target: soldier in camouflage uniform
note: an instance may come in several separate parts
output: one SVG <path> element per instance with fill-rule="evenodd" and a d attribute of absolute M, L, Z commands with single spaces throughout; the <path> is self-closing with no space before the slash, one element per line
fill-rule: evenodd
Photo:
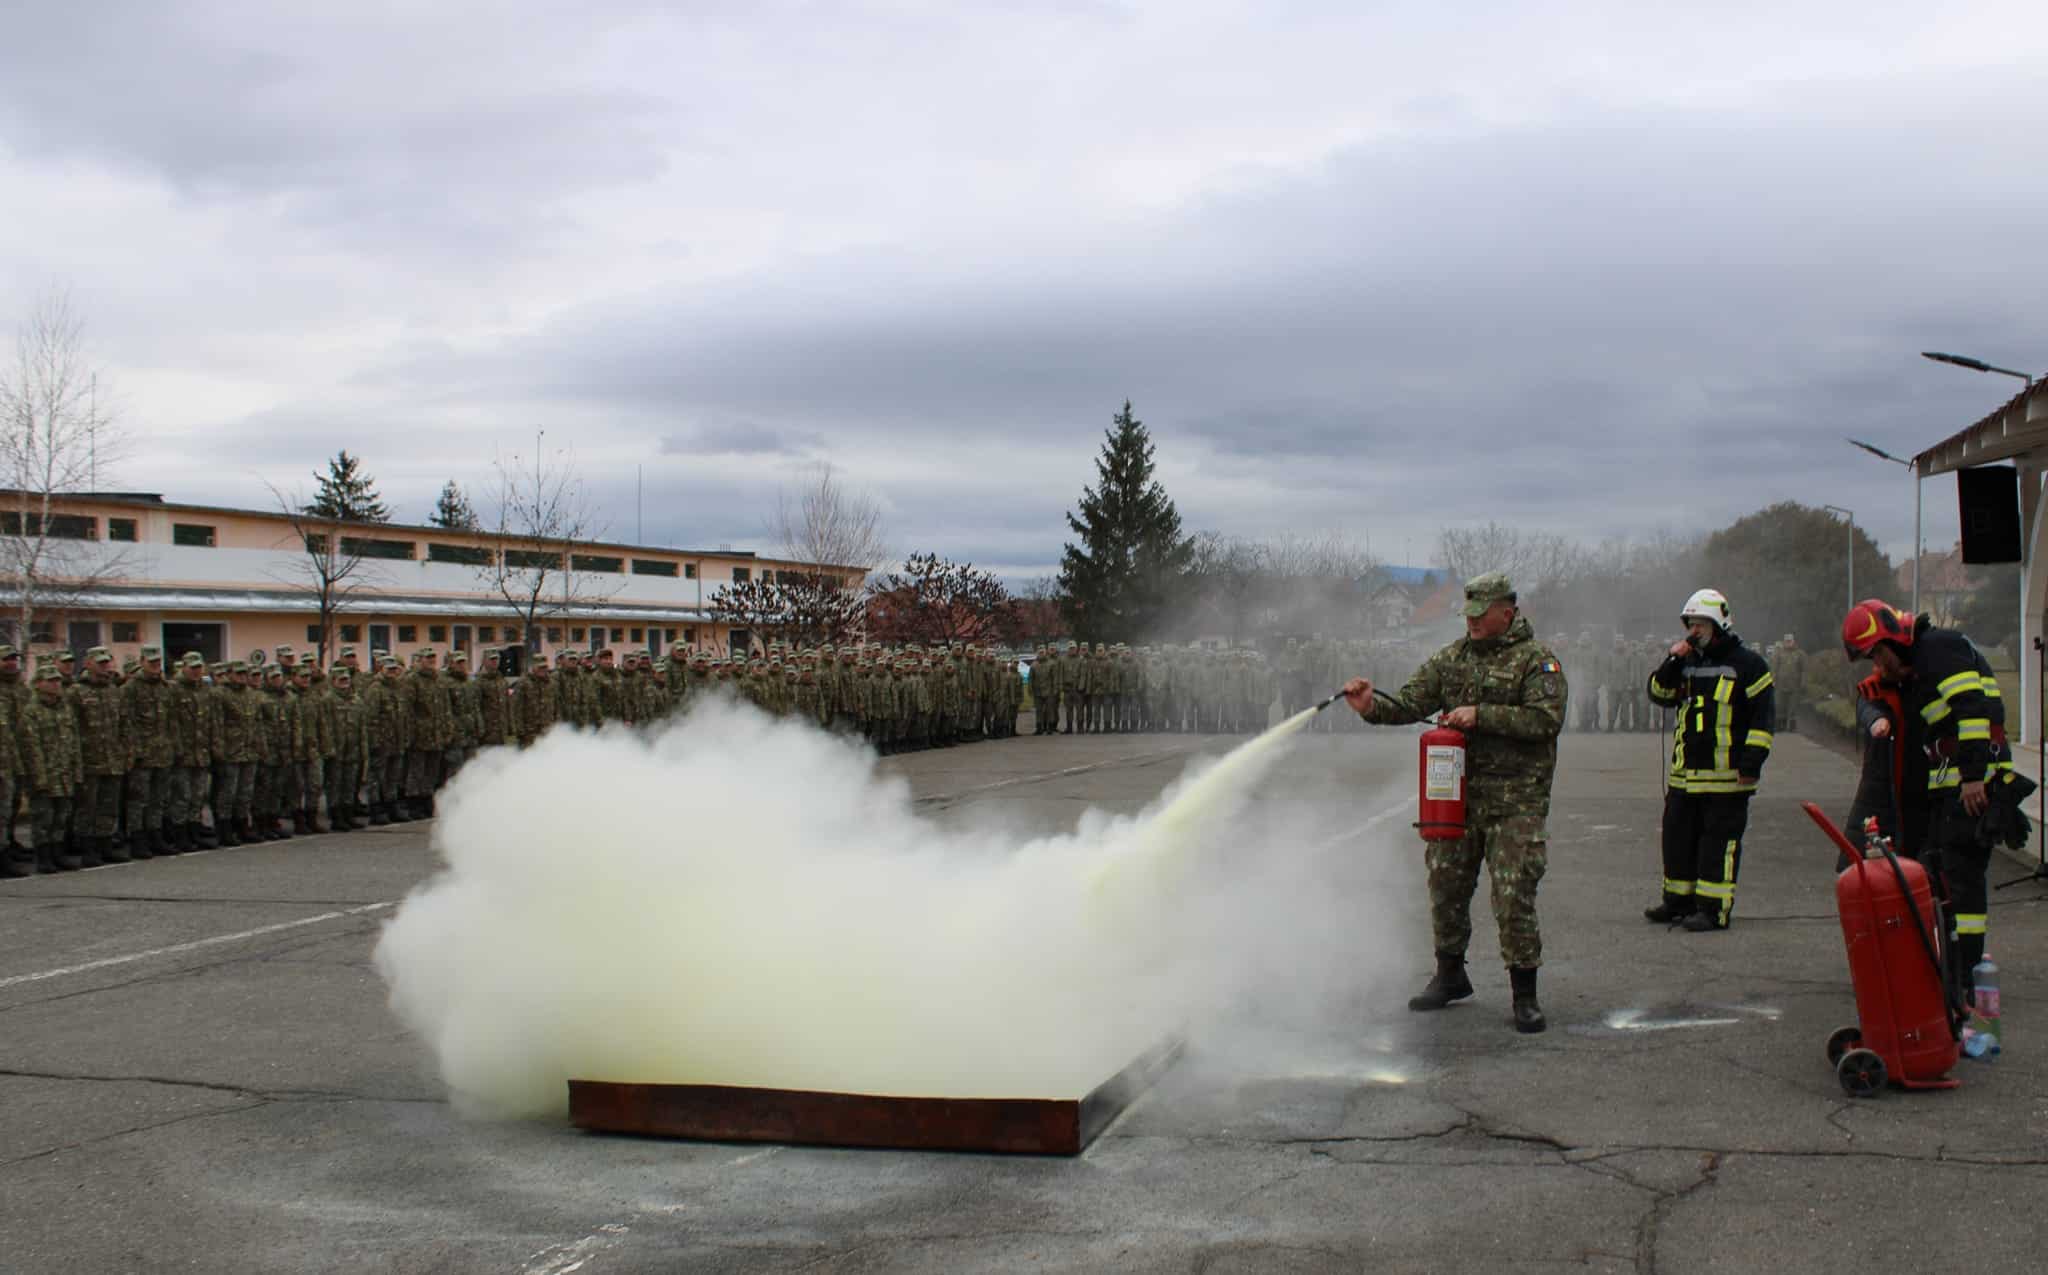
<path fill-rule="evenodd" d="M 511 740 L 509 691 L 502 672 L 500 661 L 495 651 L 485 650 L 479 653 L 480 666 L 475 675 L 477 695 L 478 748 L 502 747 Z"/>
<path fill-rule="evenodd" d="M 166 838 L 168 775 L 172 762 L 172 739 L 165 719 L 173 689 L 165 678 L 160 647 L 142 647 L 140 673 L 120 689 L 125 733 L 129 741 L 130 761 L 126 779 L 127 857 L 139 860 L 180 849 L 175 833 Z"/>
<path fill-rule="evenodd" d="M 334 829 L 345 831 L 368 826 L 359 802 L 367 760 L 370 754 L 370 726 L 373 714 L 371 707 L 355 693 L 353 670 L 346 664 L 336 664 L 330 674 L 328 692 L 333 743 L 333 754 L 326 759 L 323 786 L 327 798 L 329 819 Z"/>
<path fill-rule="evenodd" d="M 475 752 L 481 735 L 480 710 L 477 685 L 469 675 L 467 652 L 460 650 L 451 653 L 448 674 L 443 680 L 451 726 L 451 735 L 444 761 L 444 783 L 452 779 Z"/>
<path fill-rule="evenodd" d="M 114 838 L 119 816 L 119 803 L 131 755 L 120 690 L 113 680 L 113 656 L 103 647 L 94 647 L 87 654 L 87 676 L 66 691 L 77 717 L 79 746 L 83 760 L 83 776 L 77 788 L 72 815 L 72 829 L 84 866 L 128 862 L 130 857 L 125 846 L 116 846 Z"/>
<path fill-rule="evenodd" d="M 23 699 L 15 694 L 20 688 L 19 654 L 11 644 L 0 644 L 0 815 L 7 823 L 6 836 L 0 839 L 0 877 L 13 878 L 33 876 L 36 871 L 35 856 L 16 844 L 14 825 L 17 803 L 22 792 L 25 772 L 20 736 Z"/>
<path fill-rule="evenodd" d="M 513 689 L 510 711 L 510 728 L 519 747 L 529 747 L 557 721 L 559 699 L 551 685 L 553 674 L 545 663 L 536 661 L 527 674 L 519 679 Z"/>
<path fill-rule="evenodd" d="M 327 761 L 334 755 L 332 704 L 325 688 L 325 677 L 310 653 L 292 668 L 292 695 L 299 717 L 299 736 L 294 750 L 292 787 L 299 805 L 290 812 L 295 833 L 330 832 L 331 824 L 320 821 Z"/>
<path fill-rule="evenodd" d="M 1343 688 L 1348 703 L 1368 722 L 1404 725 L 1441 711 L 1446 724 L 1467 734 L 1467 830 L 1461 841 L 1431 841 L 1426 852 L 1437 970 L 1423 993 L 1409 1001 L 1411 1010 L 1435 1010 L 1473 994 L 1464 964 L 1471 931 L 1470 903 L 1482 861 L 1488 867 L 1503 959 L 1509 968 L 1516 1030 L 1539 1033 L 1546 1025 L 1535 990 L 1542 949 L 1534 901 L 1547 856 L 1546 822 L 1558 742 L 1569 698 L 1561 663 L 1534 635 L 1507 576 L 1488 572 L 1465 584 L 1467 635 L 1429 657 L 1394 700 L 1375 700 L 1370 679 L 1353 677 Z"/>
<path fill-rule="evenodd" d="M 298 718 L 287 696 L 286 677 L 282 666 L 273 663 L 262 666 L 256 716 L 258 748 L 257 779 L 251 811 L 256 839 L 279 840 L 293 835 L 283 817 L 288 811 L 289 778 L 297 739 Z"/>
<path fill-rule="evenodd" d="M 411 733 L 404 793 L 408 819 L 432 818 L 434 798 L 444 776 L 446 753 L 454 736 L 454 724 L 437 666 L 439 657 L 431 647 L 417 654 L 415 666 L 402 683 L 401 705 Z"/>
<path fill-rule="evenodd" d="M 1776 693 L 1777 729 L 1789 733 L 1796 733 L 1799 707 L 1804 695 L 1807 667 L 1807 654 L 1798 646 L 1795 634 L 1787 633 L 1769 657 Z"/>
<path fill-rule="evenodd" d="M 175 852 L 206 848 L 210 842 L 200 821 L 210 766 L 214 692 L 205 685 L 205 660 L 196 652 L 187 652 L 180 661 L 178 679 L 171 685 L 164 713 L 164 732 L 169 742 L 169 765 L 166 772 L 164 806 L 169 825 L 168 842 Z"/>
<path fill-rule="evenodd" d="M 65 842 L 72 799 L 84 772 L 77 711 L 66 701 L 62 676 L 52 663 L 37 667 L 32 696 L 20 718 L 19 738 L 22 753 L 24 786 L 29 794 L 32 845 L 41 872 L 74 871 L 84 866 L 82 857 Z"/>
<path fill-rule="evenodd" d="M 224 683 L 217 680 L 213 732 L 209 750 L 213 763 L 213 818 L 222 846 L 236 846 L 255 836 L 252 821 L 258 762 L 262 752 L 257 694 L 251 687 L 247 664 L 237 661 L 227 666 Z"/>

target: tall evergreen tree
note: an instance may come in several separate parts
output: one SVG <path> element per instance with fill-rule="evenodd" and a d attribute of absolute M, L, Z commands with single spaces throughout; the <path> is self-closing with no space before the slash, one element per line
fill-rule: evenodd
<path fill-rule="evenodd" d="M 441 491 L 429 520 L 431 525 L 454 530 L 480 531 L 480 522 L 466 494 L 455 480 L 449 479 Z"/>
<path fill-rule="evenodd" d="M 1193 538 L 1183 534 L 1177 510 L 1161 484 L 1154 480 L 1153 446 L 1145 426 L 1134 417 L 1129 400 L 1114 418 L 1097 461 L 1097 484 L 1084 489 L 1077 514 L 1071 511 L 1066 518 L 1081 544 L 1065 544 L 1060 575 L 1064 609 L 1074 634 L 1087 641 L 1132 641 L 1147 637 L 1189 569 L 1194 551 Z"/>
<path fill-rule="evenodd" d="M 314 474 L 319 484 L 314 497 L 302 510 L 308 515 L 342 521 L 380 523 L 389 521 L 389 512 L 376 489 L 374 480 L 361 470 L 361 460 L 343 449 L 331 460 L 326 474 Z"/>

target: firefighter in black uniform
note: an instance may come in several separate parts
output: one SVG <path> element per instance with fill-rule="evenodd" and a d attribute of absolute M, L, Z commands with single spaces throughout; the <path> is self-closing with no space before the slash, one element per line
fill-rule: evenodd
<path fill-rule="evenodd" d="M 1969 973 L 1984 953 L 1988 918 L 1987 871 L 1995 843 L 2024 844 L 2027 826 L 2020 804 L 2035 785 L 2014 772 L 1999 687 L 1989 664 L 1964 633 L 1934 626 L 1926 615 L 1912 616 L 1875 598 L 1856 603 L 1844 619 L 1843 642 L 1850 660 L 1871 659 L 1883 681 L 1899 687 L 1904 751 L 1925 756 L 1925 782 L 1899 786 L 1899 848 L 1925 865 L 1952 912 L 1952 975 L 1967 995 Z"/>
<path fill-rule="evenodd" d="M 1688 635 L 1673 646 L 1648 681 L 1648 695 L 1657 705 L 1677 709 L 1662 826 L 1663 878 L 1661 902 L 1645 910 L 1647 919 L 1699 932 L 1726 929 L 1730 923 L 1749 806 L 1773 743 L 1773 677 L 1769 664 L 1730 629 L 1728 602 L 1720 592 L 1705 588 L 1691 595 L 1680 614 Z"/>

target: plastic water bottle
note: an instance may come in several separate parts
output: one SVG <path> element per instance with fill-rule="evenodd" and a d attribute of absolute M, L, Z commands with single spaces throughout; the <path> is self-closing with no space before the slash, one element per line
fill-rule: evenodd
<path fill-rule="evenodd" d="M 1974 1035 L 1984 1043 L 1972 1056 L 1996 1055 L 2001 1052 L 2001 1010 L 1999 986 L 1999 969 L 1987 953 L 1972 969 L 1973 1008 L 1970 1026 Z"/>

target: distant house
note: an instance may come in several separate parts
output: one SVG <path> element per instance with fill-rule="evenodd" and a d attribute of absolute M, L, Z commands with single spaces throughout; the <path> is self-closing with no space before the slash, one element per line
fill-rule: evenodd
<path fill-rule="evenodd" d="M 1980 584 L 1970 576 L 1969 567 L 1962 561 L 1962 544 L 1958 543 L 1946 553 L 1923 553 L 1920 563 L 1919 590 L 1919 609 L 1930 615 L 1936 624 L 1946 626 L 1955 624 L 1962 603 Z M 1905 603 L 1912 597 L 1914 567 L 1909 560 L 1895 570 L 1896 603 Z"/>

